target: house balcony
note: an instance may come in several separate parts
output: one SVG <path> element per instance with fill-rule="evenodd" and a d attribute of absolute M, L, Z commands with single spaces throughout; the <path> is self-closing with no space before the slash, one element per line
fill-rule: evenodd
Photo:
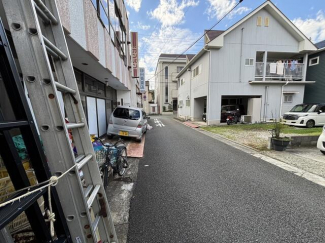
<path fill-rule="evenodd" d="M 293 84 L 299 84 L 314 83 L 314 81 L 306 81 L 306 72 L 307 66 L 308 54 L 295 53 L 283 52 L 275 52 L 257 51 L 255 59 L 255 70 L 252 70 L 252 77 L 249 81 L 250 84 L 267 84 L 265 83 L 274 84 L 284 84 L 288 83 Z M 253 65 L 254 61 L 253 59 L 245 59 L 245 66 L 249 66 Z"/>
<path fill-rule="evenodd" d="M 255 80 L 258 81 L 302 81 L 304 78 L 303 69 L 304 71 L 304 65 L 306 64 L 300 63 L 294 64 L 290 65 L 290 64 L 279 63 L 267 62 L 266 64 L 266 68 L 264 67 L 266 63 L 262 62 L 256 62 L 255 71 Z"/>

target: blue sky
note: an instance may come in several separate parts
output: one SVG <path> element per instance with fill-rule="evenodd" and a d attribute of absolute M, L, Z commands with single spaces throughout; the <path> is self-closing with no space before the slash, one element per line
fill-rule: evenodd
<path fill-rule="evenodd" d="M 213 25 L 240 0 L 125 0 L 129 15 L 130 29 L 139 33 L 139 46 L 140 66 L 146 67 L 146 79 L 150 78 L 154 72 L 158 58 L 161 53 L 181 53 L 187 49 L 199 36 L 203 34 L 204 29 L 208 29 Z M 325 0 L 273 0 L 272 2 L 309 37 L 315 42 L 325 40 Z M 246 15 L 254 9 L 264 2 L 264 0 L 244 0 L 232 11 L 231 15 L 221 21 L 214 29 L 224 30 Z M 196 45 L 187 52 L 195 54 L 203 47 L 203 38 Z M 154 79 L 149 80 L 154 82 Z"/>

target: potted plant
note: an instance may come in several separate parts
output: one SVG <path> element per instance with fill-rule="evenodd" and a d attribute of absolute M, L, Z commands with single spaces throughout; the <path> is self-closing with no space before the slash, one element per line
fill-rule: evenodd
<path fill-rule="evenodd" d="M 290 142 L 291 141 L 289 137 L 281 137 L 281 132 L 284 127 L 283 123 L 277 122 L 275 119 L 274 123 L 274 127 L 272 130 L 272 136 L 271 140 L 274 150 L 279 151 L 283 151 L 286 149 Z"/>

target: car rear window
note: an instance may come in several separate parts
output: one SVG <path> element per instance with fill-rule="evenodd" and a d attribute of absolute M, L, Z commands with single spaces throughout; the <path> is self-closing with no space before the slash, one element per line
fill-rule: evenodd
<path fill-rule="evenodd" d="M 138 120 L 140 117 L 140 112 L 137 110 L 130 109 L 126 108 L 116 108 L 113 114 L 114 117 L 124 119 Z"/>

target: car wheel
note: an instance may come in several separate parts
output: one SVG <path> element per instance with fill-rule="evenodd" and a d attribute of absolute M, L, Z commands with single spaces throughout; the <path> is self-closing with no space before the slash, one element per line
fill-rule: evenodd
<path fill-rule="evenodd" d="M 307 128 L 311 128 L 315 126 L 315 122 L 313 120 L 309 120 L 306 122 L 306 126 Z"/>
<path fill-rule="evenodd" d="M 141 134 L 141 137 L 136 139 L 137 142 L 140 143 L 141 143 L 142 139 L 143 134 L 142 136 Z"/>
<path fill-rule="evenodd" d="M 325 155 L 325 151 L 320 151 L 321 153 Z"/>

